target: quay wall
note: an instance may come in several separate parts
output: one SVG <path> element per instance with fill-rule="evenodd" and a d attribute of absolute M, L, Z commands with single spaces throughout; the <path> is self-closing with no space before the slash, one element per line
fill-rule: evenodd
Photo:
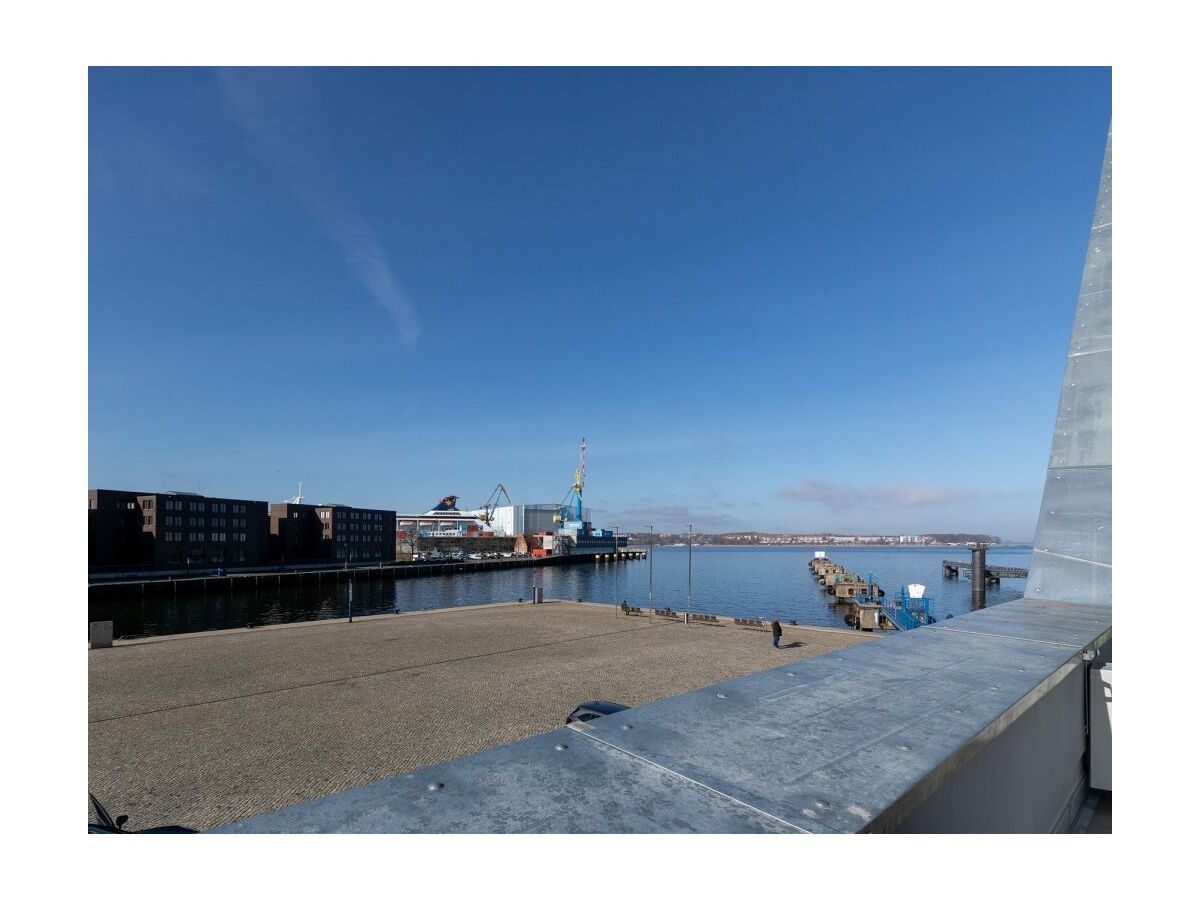
<path fill-rule="evenodd" d="M 612 556 L 612 554 L 594 554 L 556 555 L 542 558 L 528 557 L 415 563 L 411 562 L 381 563 L 359 567 L 333 566 L 286 570 L 272 569 L 250 571 L 240 570 L 220 575 L 189 576 L 185 574 L 172 575 L 163 573 L 156 576 L 130 580 L 109 580 L 88 583 L 90 597 L 139 591 L 144 596 L 177 596 L 186 592 L 210 594 L 228 593 L 237 588 L 293 584 L 388 579 L 392 580 L 457 574 L 492 570 L 564 565 L 592 562 L 598 556 Z M 615 555 L 620 559 L 641 558 L 641 551 L 624 551 Z"/>

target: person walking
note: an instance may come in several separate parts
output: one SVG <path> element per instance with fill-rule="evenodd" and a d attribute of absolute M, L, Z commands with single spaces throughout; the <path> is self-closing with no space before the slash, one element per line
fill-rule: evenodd
<path fill-rule="evenodd" d="M 776 649 L 780 649 L 780 641 L 782 634 L 782 628 L 780 622 L 777 620 L 772 620 L 771 625 L 771 630 L 773 638 L 773 645 Z"/>

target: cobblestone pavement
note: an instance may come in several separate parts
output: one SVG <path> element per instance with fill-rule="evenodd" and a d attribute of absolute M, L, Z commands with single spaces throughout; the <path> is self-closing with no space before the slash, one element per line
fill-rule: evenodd
<path fill-rule="evenodd" d="M 873 638 L 860 632 L 785 627 L 781 650 L 772 649 L 770 635 L 734 626 L 685 625 L 617 615 L 612 607 L 549 601 L 544 604 L 508 604 L 267 628 L 128 642 L 89 653 L 89 787 L 114 814 L 129 814 L 131 829 L 173 824 L 205 829 L 555 729 L 577 702 L 599 698 L 637 705 Z"/>

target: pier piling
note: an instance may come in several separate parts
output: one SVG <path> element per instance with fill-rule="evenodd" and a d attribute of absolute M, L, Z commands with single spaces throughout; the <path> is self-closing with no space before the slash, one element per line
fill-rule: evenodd
<path fill-rule="evenodd" d="M 987 543 L 974 543 L 969 545 L 971 552 L 971 592 L 972 604 L 974 608 L 982 608 L 985 602 L 987 578 L 986 557 Z"/>

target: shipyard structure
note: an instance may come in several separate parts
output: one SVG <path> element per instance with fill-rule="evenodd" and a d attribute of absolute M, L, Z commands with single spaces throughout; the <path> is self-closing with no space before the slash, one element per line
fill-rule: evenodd
<path fill-rule="evenodd" d="M 500 483 L 481 507 L 471 510 L 459 510 L 457 495 L 446 495 L 437 505 L 421 514 L 398 514 L 396 518 L 396 559 L 404 561 L 419 559 L 424 555 L 497 553 L 535 556 L 597 554 L 613 553 L 626 546 L 629 539 L 610 530 L 593 528 L 589 509 L 582 504 L 586 472 L 586 439 L 581 439 L 579 462 L 571 487 L 561 503 L 512 504 L 506 488 Z"/>
<path fill-rule="evenodd" d="M 627 545 L 627 537 L 593 527 L 583 501 L 587 441 L 581 441 L 578 467 L 567 495 L 560 503 L 514 504 L 501 484 L 478 509 L 459 510 L 457 495 L 448 495 L 424 513 L 407 514 L 385 509 L 305 502 L 302 484 L 295 497 L 280 503 L 169 491 L 157 492 L 89 489 L 89 574 L 96 577 L 139 575 L 183 576 L 228 570 L 370 565 L 474 558 L 572 556 L 616 553 Z"/>

